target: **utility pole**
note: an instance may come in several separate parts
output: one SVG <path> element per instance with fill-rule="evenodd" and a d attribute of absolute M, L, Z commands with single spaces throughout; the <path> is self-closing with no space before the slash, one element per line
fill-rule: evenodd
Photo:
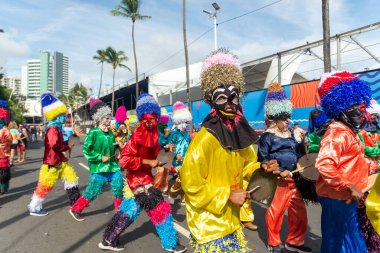
<path fill-rule="evenodd" d="M 323 48 L 324 68 L 324 72 L 331 72 L 331 64 L 330 43 L 330 35 L 329 14 L 329 0 L 322 0 L 322 11 L 323 31 Z"/>
<path fill-rule="evenodd" d="M 192 115 L 191 105 L 190 92 L 190 85 L 189 68 L 188 49 L 187 44 L 186 25 L 186 0 L 183 0 L 183 34 L 184 44 L 185 58 L 186 74 L 186 78 L 187 96 L 187 101 L 189 110 Z M 192 121 L 190 125 L 192 132 L 193 125 Z"/>

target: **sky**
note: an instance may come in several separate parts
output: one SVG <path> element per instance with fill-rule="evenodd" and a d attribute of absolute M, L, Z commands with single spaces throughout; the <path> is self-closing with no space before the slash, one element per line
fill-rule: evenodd
<path fill-rule="evenodd" d="M 120 83 L 134 78 L 134 65 L 131 32 L 131 20 L 125 18 L 112 16 L 109 12 L 119 4 L 119 0 L 0 0 L 1 13 L 0 18 L 0 29 L 5 30 L 0 35 L 0 67 L 7 75 L 20 76 L 22 67 L 28 59 L 37 59 L 40 50 L 58 51 L 69 57 L 69 81 L 71 85 L 78 82 L 97 90 L 100 82 L 100 64 L 92 58 L 98 50 L 111 46 L 117 51 L 122 50 L 130 58 L 126 65 L 132 70 L 117 69 L 115 83 Z M 321 0 L 216 0 L 222 10 L 218 14 L 218 44 L 231 50 L 239 56 L 241 62 L 248 61 L 310 42 L 322 39 Z M 182 17 L 182 0 L 142 0 L 140 14 L 153 16 L 150 20 L 136 21 L 135 34 L 139 73 L 149 75 L 163 71 L 184 66 L 185 62 L 183 48 Z M 214 48 L 213 21 L 202 10 L 213 10 L 211 4 L 215 1 L 203 0 L 187 0 L 187 34 L 190 63 L 202 61 Z M 330 27 L 332 35 L 374 23 L 379 21 L 380 0 L 330 0 Z M 105 63 L 103 78 L 103 84 L 112 84 L 112 68 Z M 380 41 L 380 32 L 369 38 L 365 38 L 369 41 Z M 254 11 L 237 19 L 232 18 Z"/>

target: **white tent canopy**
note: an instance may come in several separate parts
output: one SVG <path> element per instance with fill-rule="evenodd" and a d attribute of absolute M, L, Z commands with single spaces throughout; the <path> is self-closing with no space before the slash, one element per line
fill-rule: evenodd
<path fill-rule="evenodd" d="M 169 92 L 176 92 L 186 90 L 186 67 L 182 67 L 162 72 L 149 76 L 149 93 L 153 95 L 157 98 L 157 96 L 166 95 L 171 93 Z M 200 75 L 202 64 L 201 62 L 189 65 L 190 87 L 195 87 L 200 85 Z"/>

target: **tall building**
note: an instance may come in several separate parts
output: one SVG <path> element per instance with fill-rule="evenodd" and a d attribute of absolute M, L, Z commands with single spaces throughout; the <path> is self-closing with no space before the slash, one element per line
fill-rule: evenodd
<path fill-rule="evenodd" d="M 5 76 L 4 78 L 0 80 L 0 84 L 9 88 L 12 89 L 12 97 L 17 96 L 23 95 L 21 93 L 21 78 L 19 77 Z"/>
<path fill-rule="evenodd" d="M 51 92 L 55 94 L 64 94 L 68 95 L 68 87 L 69 79 L 68 75 L 69 61 L 68 57 L 59 52 L 54 52 L 52 56 L 49 51 L 40 51 L 39 59 L 29 60 L 27 62 L 27 97 L 31 99 L 38 99 L 40 95 L 47 92 Z"/>
<path fill-rule="evenodd" d="M 54 52 L 53 59 L 53 65 L 52 63 L 53 69 L 53 81 L 54 93 L 59 94 L 63 93 L 64 94 L 68 94 L 68 70 L 69 62 L 68 57 L 64 56 L 62 53 L 58 52 Z"/>

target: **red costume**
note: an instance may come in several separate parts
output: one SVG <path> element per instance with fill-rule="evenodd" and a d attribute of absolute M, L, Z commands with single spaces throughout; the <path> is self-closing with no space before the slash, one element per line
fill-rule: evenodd
<path fill-rule="evenodd" d="M 121 153 L 119 162 L 122 169 L 128 169 L 128 174 L 127 178 L 129 187 L 133 189 L 141 185 L 152 184 L 153 182 L 153 177 L 151 172 L 152 168 L 148 165 L 143 165 L 143 159 L 156 159 L 161 148 L 158 142 L 158 130 L 150 131 L 145 130 L 145 125 L 140 125 L 132 135 L 126 145 L 123 149 Z"/>
<path fill-rule="evenodd" d="M 44 141 L 45 148 L 43 160 L 43 164 L 47 164 L 52 166 L 59 165 L 63 162 L 67 162 L 68 161 L 63 152 L 69 150 L 68 142 L 64 142 L 63 139 L 63 135 L 59 128 L 55 126 L 52 126 L 48 128 Z"/>
<path fill-rule="evenodd" d="M 350 185 L 354 185 L 358 190 L 364 190 L 367 185 L 368 171 L 368 164 L 364 156 L 364 148 L 356 133 L 353 132 L 349 127 L 342 123 L 334 120 L 330 125 L 321 142 L 320 147 L 320 151 L 316 163 L 320 175 L 316 183 L 316 189 L 319 196 L 340 200 L 346 200 L 351 199 L 351 195 L 347 189 Z"/>

